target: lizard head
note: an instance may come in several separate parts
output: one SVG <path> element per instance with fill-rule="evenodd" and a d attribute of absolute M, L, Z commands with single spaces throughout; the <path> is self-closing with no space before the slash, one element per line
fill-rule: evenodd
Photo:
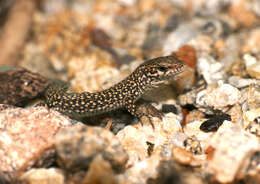
<path fill-rule="evenodd" d="M 145 62 L 141 65 L 139 66 L 140 68 L 144 73 L 149 80 L 148 82 L 153 86 L 155 87 L 159 84 L 163 83 L 168 80 L 172 78 L 178 74 L 184 71 L 185 68 L 185 64 L 175 56 L 163 56 L 165 57 L 160 57 L 149 60 Z"/>

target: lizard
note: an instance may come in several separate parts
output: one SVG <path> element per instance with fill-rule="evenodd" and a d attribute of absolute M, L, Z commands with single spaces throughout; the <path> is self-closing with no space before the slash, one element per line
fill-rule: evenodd
<path fill-rule="evenodd" d="M 60 82 L 55 81 L 50 83 L 50 84 L 46 89 L 44 94 L 48 108 L 53 109 L 71 117 L 86 117 L 93 116 L 107 112 L 109 112 L 119 108 L 126 108 L 129 113 L 138 118 L 145 116 L 158 116 L 161 120 L 161 115 L 157 110 L 157 109 L 150 104 L 144 103 L 137 103 L 143 94 L 150 90 L 159 86 L 159 85 L 181 73 L 185 70 L 186 65 L 175 56 L 171 55 L 172 56 L 164 56 L 151 59 L 144 62 L 140 65 L 128 76 L 124 80 L 105 90 L 93 93 L 89 92 L 75 93 L 71 93 L 67 92 L 68 86 L 66 82 L 58 81 Z"/>

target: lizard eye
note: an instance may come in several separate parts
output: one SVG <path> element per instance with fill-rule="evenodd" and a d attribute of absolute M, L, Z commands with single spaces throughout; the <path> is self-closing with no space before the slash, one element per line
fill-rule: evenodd
<path fill-rule="evenodd" d="M 158 70 L 162 72 L 166 72 L 167 71 L 167 67 L 161 66 L 157 67 Z"/>

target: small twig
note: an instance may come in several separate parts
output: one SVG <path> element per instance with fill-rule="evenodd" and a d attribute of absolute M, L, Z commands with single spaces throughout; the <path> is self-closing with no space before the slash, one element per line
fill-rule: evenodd
<path fill-rule="evenodd" d="M 7 20 L 3 28 L 2 33 L 0 36 L 0 65 L 7 65 L 11 66 L 15 65 L 17 58 L 19 55 L 30 28 L 31 27 L 32 19 L 37 3 L 38 0 L 16 0 L 12 6 L 10 10 L 8 15 Z"/>

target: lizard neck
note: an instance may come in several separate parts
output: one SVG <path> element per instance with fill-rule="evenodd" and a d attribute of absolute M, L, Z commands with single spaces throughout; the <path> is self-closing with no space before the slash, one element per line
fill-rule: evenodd
<path fill-rule="evenodd" d="M 121 103 L 127 98 L 131 98 L 134 101 L 138 100 L 147 90 L 149 85 L 149 80 L 146 75 L 137 70 L 133 72 L 133 73 L 123 80 L 115 85 L 103 91 L 99 92 L 98 91 L 98 95 L 104 95 L 108 98 L 110 98 L 114 99 L 114 103 L 122 105 L 125 105 Z"/>

